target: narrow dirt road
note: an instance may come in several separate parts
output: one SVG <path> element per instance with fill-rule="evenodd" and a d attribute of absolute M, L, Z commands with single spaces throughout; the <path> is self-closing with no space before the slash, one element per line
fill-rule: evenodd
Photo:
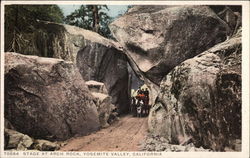
<path fill-rule="evenodd" d="M 128 116 L 121 117 L 120 120 L 109 127 L 105 129 L 101 129 L 101 130 L 87 136 L 78 137 L 76 138 L 72 138 L 65 146 L 60 149 L 60 151 L 139 151 L 139 145 L 146 136 L 147 134 L 147 118 L 143 117 L 144 118 L 139 118 L 133 117 L 130 115 L 126 115 Z"/>

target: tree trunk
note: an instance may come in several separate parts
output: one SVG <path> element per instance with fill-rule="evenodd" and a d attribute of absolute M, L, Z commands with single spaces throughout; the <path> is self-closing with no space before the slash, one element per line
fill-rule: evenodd
<path fill-rule="evenodd" d="M 98 9 L 97 5 L 93 5 L 92 11 L 93 15 L 93 23 L 92 28 L 93 26 L 93 31 L 97 32 L 98 34 L 99 30 L 99 20 Z"/>
<path fill-rule="evenodd" d="M 19 16 L 18 18 L 19 10 L 18 5 L 16 5 L 15 10 L 15 16 L 14 14 L 15 18 L 13 29 L 13 41 L 11 49 L 11 51 L 15 51 L 13 52 L 17 51 L 16 48 L 18 44 L 17 41 L 17 32 L 19 28 L 18 24 L 19 26 L 18 20 Z"/>

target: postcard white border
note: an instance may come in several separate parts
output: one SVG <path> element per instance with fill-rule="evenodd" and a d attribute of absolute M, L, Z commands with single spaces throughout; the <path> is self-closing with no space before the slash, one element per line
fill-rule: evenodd
<path fill-rule="evenodd" d="M 4 112 L 4 107 L 3 103 L 4 99 L 3 92 L 4 80 L 4 22 L 4 5 L 13 4 L 63 4 L 67 5 L 72 4 L 97 4 L 120 5 L 127 5 L 131 4 L 136 5 L 196 5 L 242 5 L 242 36 L 243 34 L 242 41 L 243 46 L 242 51 L 242 121 L 242 152 L 192 152 L 194 153 L 186 152 L 177 153 L 175 152 L 160 152 L 163 155 L 159 157 L 173 158 L 199 158 L 203 157 L 216 158 L 220 157 L 221 158 L 242 158 L 249 157 L 249 94 L 249 56 L 249 11 L 249 1 L 143 1 L 81 1 L 2 1 L 1 4 L 1 94 L 1 115 L 0 113 L 1 126 L 0 153 L 1 153 L 0 157 L 6 157 L 3 152 L 4 146 L 3 138 L 4 120 L 3 116 Z M 83 157 L 80 151 L 74 153 L 80 153 L 80 156 L 66 156 L 66 152 L 52 152 L 58 154 L 58 156 L 54 155 L 52 156 L 49 154 L 50 152 L 39 152 L 39 156 L 25 156 L 25 151 L 21 151 L 23 152 L 18 152 L 20 156 L 6 156 L 8 157 Z M 120 154 L 124 153 L 124 155 L 128 154 L 127 158 L 128 157 L 136 157 L 132 155 L 135 153 L 142 154 L 146 152 L 121 152 Z M 110 155 L 113 153 L 118 153 L 116 152 L 100 152 L 104 154 L 107 153 L 111 157 L 123 157 L 118 155 L 114 156 Z M 137 156 L 140 157 L 152 157 L 144 155 L 145 156 Z M 93 157 L 101 157 L 99 156 L 90 156 Z M 158 157 L 160 156 L 152 156 L 154 157 Z M 96 153 L 95 151 L 91 153 Z M 59 154 L 63 153 L 63 155 Z"/>

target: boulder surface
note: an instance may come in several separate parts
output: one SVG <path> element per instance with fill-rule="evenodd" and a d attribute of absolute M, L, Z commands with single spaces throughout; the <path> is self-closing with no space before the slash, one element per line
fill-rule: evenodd
<path fill-rule="evenodd" d="M 149 118 L 149 129 L 151 133 L 165 137 L 170 143 L 179 144 L 183 144 L 189 142 L 193 142 L 196 147 L 202 146 L 208 148 L 218 151 L 223 151 L 228 147 L 234 150 L 240 149 L 237 144 L 237 149 L 235 143 L 236 142 L 241 139 L 241 61 L 241 36 L 239 34 L 228 40 L 222 43 L 217 45 L 201 54 L 191 59 L 189 59 L 177 66 L 162 80 L 160 87 L 160 93 L 155 104 L 151 110 Z"/>
<path fill-rule="evenodd" d="M 110 102 L 112 102 L 112 98 L 108 95 L 107 90 L 104 84 L 100 82 L 94 81 L 90 80 L 92 81 L 87 81 L 86 84 L 91 92 L 92 96 L 93 94 L 95 104 L 96 104 L 99 117 L 99 120 L 102 127 L 104 127 L 104 128 L 109 126 L 109 123 L 115 119 L 117 114 L 116 110 L 117 110 L 115 106 Z"/>
<path fill-rule="evenodd" d="M 67 62 L 60 59 L 46 58 L 34 56 L 27 56 L 15 53 L 5 53 L 5 85 L 4 89 L 5 95 L 5 118 L 13 125 L 16 130 L 33 137 L 37 139 L 60 140 L 64 140 L 76 135 L 84 135 L 99 129 L 100 125 L 96 106 L 93 101 L 93 98 L 79 72 L 72 62 Z"/>
<path fill-rule="evenodd" d="M 230 29 L 227 24 L 216 15 L 213 10 L 206 6 L 135 6 L 129 10 L 126 14 L 120 17 L 110 24 L 110 29 L 114 36 L 124 48 L 125 52 L 130 58 L 131 62 L 135 62 L 138 67 L 150 81 L 160 86 L 161 79 L 176 66 L 185 60 L 193 57 L 199 54 L 218 43 L 222 42 L 226 39 L 227 33 Z"/>

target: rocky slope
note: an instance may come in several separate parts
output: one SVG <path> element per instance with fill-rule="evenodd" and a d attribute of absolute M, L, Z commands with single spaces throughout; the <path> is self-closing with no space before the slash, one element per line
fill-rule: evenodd
<path fill-rule="evenodd" d="M 96 105 L 93 101 L 93 98 L 80 74 L 73 64 L 72 62 L 67 62 L 60 59 L 45 58 L 34 56 L 27 56 L 15 53 L 5 53 L 5 76 L 4 81 L 5 87 L 4 91 L 5 95 L 5 118 L 13 125 L 16 130 L 29 135 L 35 138 L 41 138 L 51 140 L 64 140 L 76 135 L 83 135 L 98 130 L 100 126 Z"/>
<path fill-rule="evenodd" d="M 149 118 L 149 130 L 153 133 L 165 137 L 170 143 L 181 144 L 188 142 L 192 142 L 196 146 L 201 146 L 218 151 L 224 151 L 226 146 L 235 149 L 234 143 L 241 139 L 241 46 L 241 32 L 240 32 L 229 40 L 219 44 L 197 56 L 184 62 L 177 66 L 165 76 L 160 85 L 160 93 L 154 106 L 151 110 Z"/>

